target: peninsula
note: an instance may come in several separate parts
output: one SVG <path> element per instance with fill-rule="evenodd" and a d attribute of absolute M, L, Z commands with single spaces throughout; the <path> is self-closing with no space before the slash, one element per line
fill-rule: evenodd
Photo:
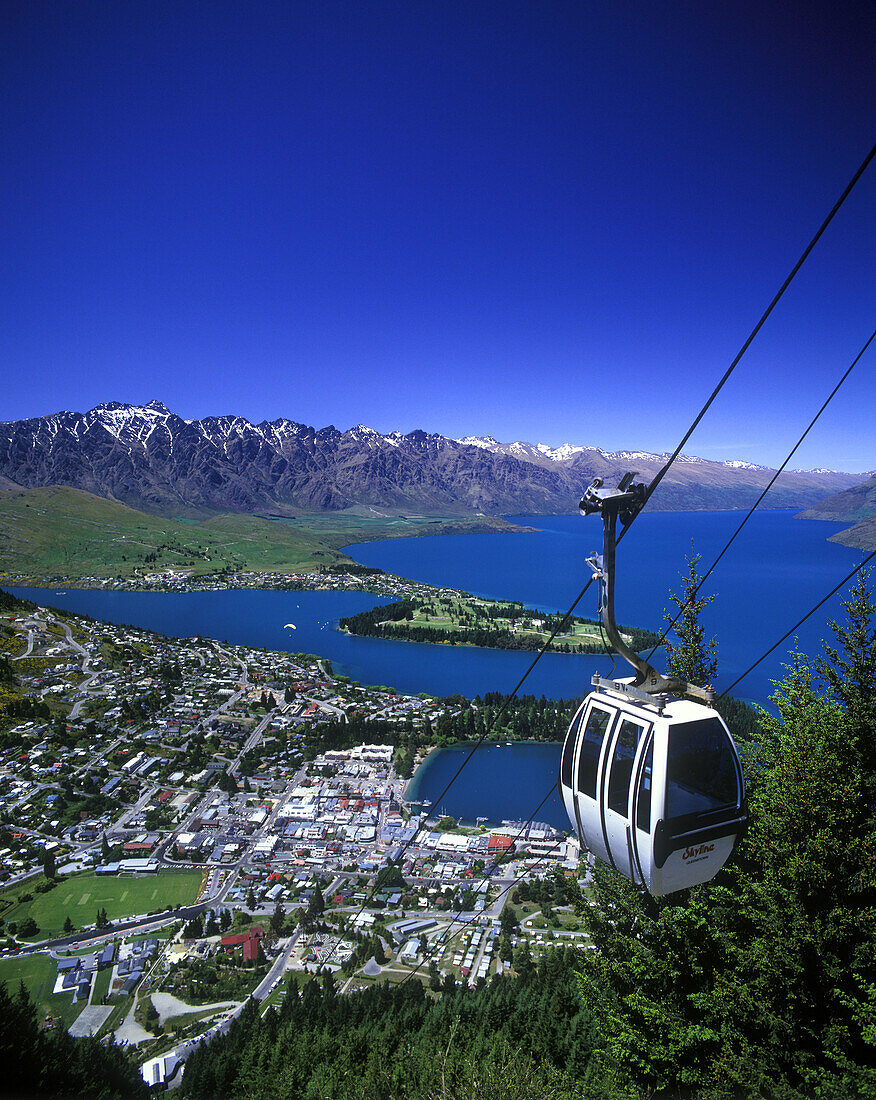
<path fill-rule="evenodd" d="M 544 612 L 525 607 L 521 602 L 489 600 L 465 594 L 414 596 L 339 620 L 339 629 L 347 633 L 396 640 L 517 650 L 539 650 L 559 627 L 552 648 L 561 653 L 592 653 L 602 651 L 610 645 L 595 621 L 574 616 L 563 626 L 563 614 Z M 622 627 L 625 640 L 634 649 L 639 650 L 659 644 L 660 636 L 646 629 Z"/>

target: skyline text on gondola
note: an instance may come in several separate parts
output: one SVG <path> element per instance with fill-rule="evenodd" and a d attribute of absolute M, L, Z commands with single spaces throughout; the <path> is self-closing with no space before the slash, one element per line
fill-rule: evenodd
<path fill-rule="evenodd" d="M 697 857 L 704 858 L 714 850 L 714 844 L 703 844 L 697 847 L 690 847 L 685 850 L 682 856 L 683 862 Z"/>

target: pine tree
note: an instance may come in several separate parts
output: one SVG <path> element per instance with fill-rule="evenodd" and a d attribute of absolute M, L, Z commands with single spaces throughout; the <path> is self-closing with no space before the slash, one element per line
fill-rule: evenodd
<path fill-rule="evenodd" d="M 817 671 L 826 683 L 829 693 L 842 708 L 849 733 L 854 739 L 871 806 L 876 804 L 876 671 L 876 606 L 873 602 L 869 584 L 871 569 L 862 569 L 850 592 L 849 600 L 843 602 L 846 615 L 846 626 L 830 622 L 838 647 L 825 645 L 825 655 L 817 664 Z"/>
<path fill-rule="evenodd" d="M 697 568 L 702 556 L 695 553 L 692 544 L 690 557 L 685 558 L 688 564 L 688 573 L 682 576 L 684 594 L 677 596 L 670 591 L 670 598 L 682 612 L 679 619 L 672 630 L 678 640 L 674 644 L 667 639 L 664 644 L 667 653 L 666 664 L 666 675 L 676 677 L 688 683 L 703 686 L 713 683 L 717 673 L 717 639 L 705 642 L 705 631 L 700 622 L 700 615 L 704 608 L 715 599 L 715 595 L 701 596 L 697 592 L 701 583 Z M 674 616 L 667 612 L 663 617 L 671 623 Z"/>

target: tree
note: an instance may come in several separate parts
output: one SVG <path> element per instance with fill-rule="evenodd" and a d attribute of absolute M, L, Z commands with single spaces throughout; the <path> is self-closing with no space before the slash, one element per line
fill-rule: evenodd
<path fill-rule="evenodd" d="M 860 759 L 861 772 L 867 786 L 869 804 L 876 805 L 876 676 L 876 630 L 873 625 L 876 618 L 876 606 L 873 602 L 870 589 L 871 569 L 862 569 L 850 592 L 850 599 L 843 603 L 846 614 L 846 625 L 830 622 L 837 646 L 825 645 L 825 654 L 817 663 L 817 672 L 824 681 L 828 692 L 842 709 L 851 735 L 855 740 Z"/>
<path fill-rule="evenodd" d="M 584 954 L 581 997 L 598 1030 L 603 1091 L 645 1094 L 684 1090 L 696 1095 L 789 1098 L 872 1095 L 876 1090 L 876 984 L 873 979 L 876 956 L 876 821 L 871 793 L 876 782 L 864 745 L 873 730 L 861 722 L 876 693 L 876 664 L 866 664 L 873 642 L 873 604 L 859 585 L 846 606 L 850 625 L 834 629 L 838 642 L 815 667 L 801 654 L 792 654 L 787 676 L 772 699 L 778 714 L 762 714 L 760 740 L 744 755 L 751 823 L 733 858 L 711 882 L 665 898 L 650 898 L 603 864 L 594 870 L 595 905 L 581 905 L 581 918 L 596 949 Z"/>
<path fill-rule="evenodd" d="M 46 879 L 53 880 L 56 874 L 56 868 L 54 851 L 46 849 L 43 855 L 43 869 Z"/>
<path fill-rule="evenodd" d="M 515 933 L 519 927 L 519 922 L 513 909 L 509 906 L 504 906 L 500 915 L 500 927 L 502 935 L 509 936 Z"/>
<path fill-rule="evenodd" d="M 105 1046 L 95 1039 L 72 1039 L 64 1028 L 51 1030 L 42 1027 L 34 1005 L 23 988 L 13 995 L 0 982 L 0 1048 L 3 1054 L 3 1094 L 10 1096 L 31 1096 L 38 1092 L 44 1096 L 100 1096 L 106 1100 L 145 1100 L 150 1090 L 142 1079 L 138 1064 L 112 1042 Z"/>
<path fill-rule="evenodd" d="M 63 926 L 63 930 L 65 934 L 69 935 L 74 931 L 74 926 L 71 919 L 69 915 L 67 915 Z"/>
<path fill-rule="evenodd" d="M 203 914 L 196 914 L 192 919 L 188 921 L 184 927 L 183 934 L 183 939 L 200 939 L 203 935 Z"/>
<path fill-rule="evenodd" d="M 428 967 L 429 979 L 429 984 L 430 990 L 437 993 L 441 991 L 441 985 L 442 985 L 440 972 L 434 960 L 430 959 Z"/>
<path fill-rule="evenodd" d="M 513 957 L 513 967 L 521 978 L 525 980 L 532 976 L 535 970 L 535 964 L 532 958 L 528 943 L 524 943 L 515 950 Z"/>
<path fill-rule="evenodd" d="M 797 655 L 788 676 L 773 699 L 780 714 L 763 718 L 769 762 L 752 788 L 750 800 L 752 823 L 741 854 L 744 861 L 738 876 L 747 935 L 737 943 L 737 966 L 751 1005 L 745 1026 L 752 1049 L 749 1060 L 761 1074 L 775 1073 L 806 1095 L 865 1095 L 876 1089 L 876 1063 L 872 1022 L 876 1009 L 876 987 L 873 983 L 876 944 L 872 915 L 876 912 L 876 823 L 868 794 L 875 777 L 862 769 L 855 686 L 843 678 L 843 700 L 819 693 L 808 662 Z M 876 667 L 859 687 L 863 702 L 872 697 Z"/>
<path fill-rule="evenodd" d="M 317 919 L 323 914 L 325 908 L 325 900 L 318 882 L 315 886 L 308 904 L 307 914 L 308 922 Z"/>
<path fill-rule="evenodd" d="M 702 556 L 695 553 L 692 544 L 690 557 L 685 558 L 688 564 L 688 573 L 682 577 L 684 594 L 677 596 L 670 591 L 670 598 L 681 611 L 679 620 L 671 629 L 678 640 L 674 644 L 667 639 L 664 644 L 667 653 L 666 664 L 666 675 L 680 678 L 688 683 L 703 686 L 713 682 L 717 674 L 717 639 L 705 642 L 705 631 L 700 622 L 700 615 L 704 608 L 715 599 L 715 595 L 701 596 L 697 592 L 701 583 L 697 568 Z M 667 612 L 664 616 L 667 622 L 672 622 L 673 616 Z"/>

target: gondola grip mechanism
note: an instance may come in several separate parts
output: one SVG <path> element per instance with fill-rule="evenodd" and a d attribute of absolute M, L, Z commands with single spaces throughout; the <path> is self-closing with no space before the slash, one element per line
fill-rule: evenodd
<path fill-rule="evenodd" d="M 584 493 L 579 505 L 579 511 L 585 515 L 601 512 L 603 520 L 603 555 L 594 554 L 586 560 L 600 584 L 600 611 L 604 617 L 606 632 L 613 647 L 635 669 L 636 675 L 631 686 L 653 696 L 669 692 L 685 693 L 709 702 L 713 700 L 714 694 L 711 689 L 689 684 L 677 678 L 664 676 L 656 671 L 645 658 L 631 650 L 621 636 L 615 621 L 614 608 L 614 581 L 617 519 L 627 528 L 647 500 L 644 483 L 634 483 L 637 471 L 626 472 L 615 489 L 604 487 L 603 478 L 595 477 Z"/>

